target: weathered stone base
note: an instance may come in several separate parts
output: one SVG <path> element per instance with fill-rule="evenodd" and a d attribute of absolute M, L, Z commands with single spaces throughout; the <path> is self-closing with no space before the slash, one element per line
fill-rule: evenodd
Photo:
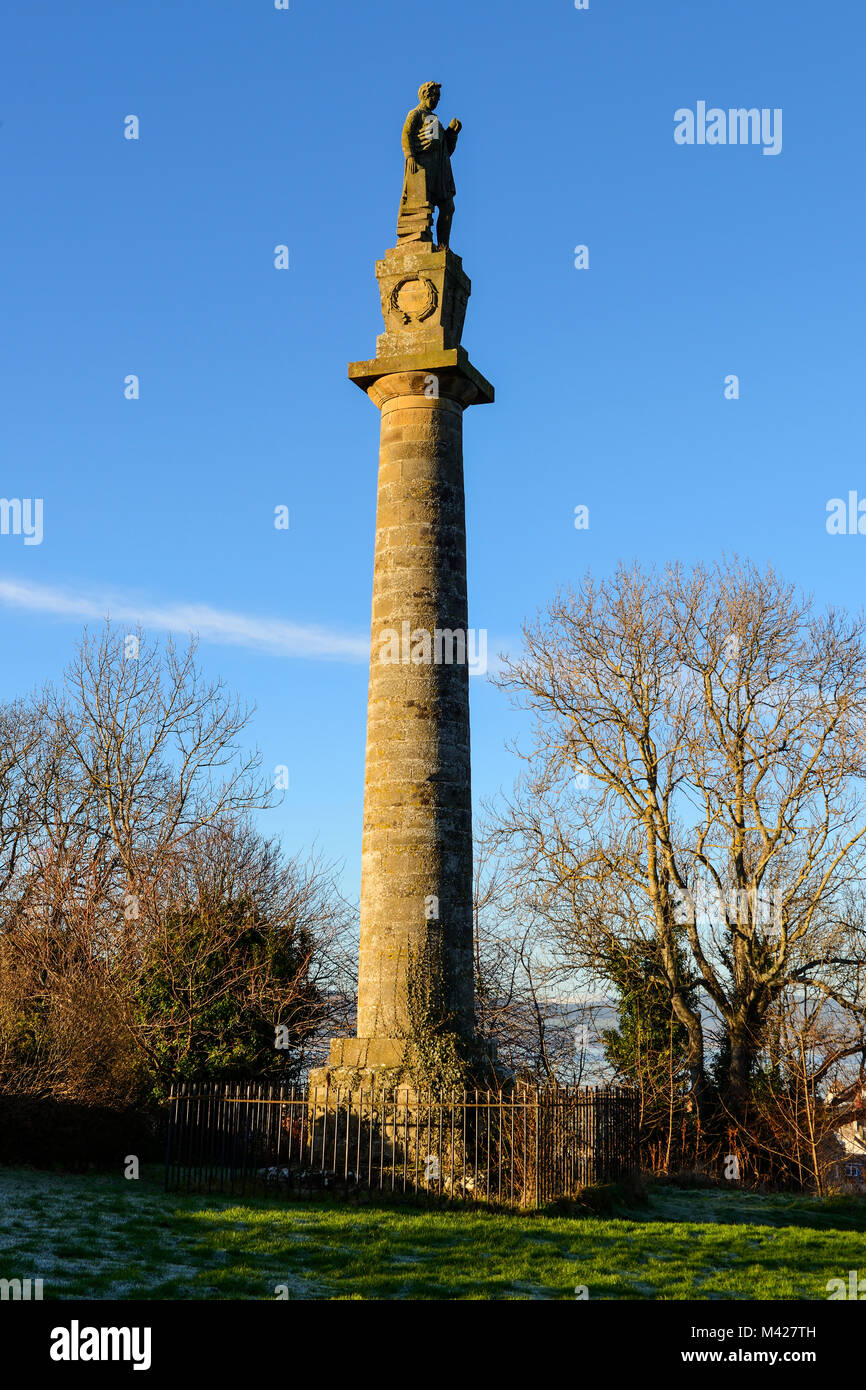
<path fill-rule="evenodd" d="M 340 1038 L 331 1040 L 329 1062 L 324 1066 L 310 1070 L 309 1086 L 327 1086 L 344 1090 L 393 1085 L 403 1068 L 406 1043 L 402 1038 L 380 1038 Z"/>
<path fill-rule="evenodd" d="M 402 1038 L 379 1037 L 373 1038 L 354 1037 L 354 1038 L 331 1039 L 329 1065 L 335 1067 L 371 1069 L 381 1067 L 399 1067 L 402 1063 L 406 1046 Z"/>
<path fill-rule="evenodd" d="M 329 1062 L 324 1066 L 310 1069 L 309 1086 L 341 1091 L 383 1089 L 415 1094 L 416 1088 L 405 1072 L 406 1042 L 401 1037 L 331 1039 Z M 490 1087 L 497 1088 L 509 1085 L 513 1079 L 511 1072 L 498 1061 L 496 1043 L 476 1039 L 473 1044 L 475 1083 L 479 1089 Z"/>
<path fill-rule="evenodd" d="M 339 1087 L 343 1090 L 358 1090 L 389 1083 L 402 1069 L 406 1045 L 401 1038 L 331 1038 L 331 1052 L 326 1066 L 315 1066 L 310 1071 L 310 1087 L 319 1086 Z"/>

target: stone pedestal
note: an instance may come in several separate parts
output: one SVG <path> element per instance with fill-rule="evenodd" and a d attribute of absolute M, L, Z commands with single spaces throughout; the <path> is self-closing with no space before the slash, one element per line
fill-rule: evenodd
<path fill-rule="evenodd" d="M 493 387 L 474 369 L 459 341 L 470 287 L 458 255 L 407 242 L 376 263 L 386 327 L 373 360 L 351 364 L 349 374 L 382 412 L 373 590 L 363 838 L 358 1038 L 332 1040 L 329 1066 L 310 1075 L 312 1084 L 347 1085 L 361 1073 L 365 1086 L 376 1071 L 399 1069 L 419 1000 L 445 1015 L 465 1042 L 473 1041 L 474 999 L 467 583 L 461 416 L 468 405 L 493 401 Z"/>

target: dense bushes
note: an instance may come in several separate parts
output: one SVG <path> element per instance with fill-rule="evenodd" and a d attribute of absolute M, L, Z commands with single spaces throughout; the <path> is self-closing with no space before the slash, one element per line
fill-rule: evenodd
<path fill-rule="evenodd" d="M 159 1162 L 164 1155 L 166 1116 L 157 1108 L 120 1109 L 103 1105 L 84 1104 L 45 1097 L 0 1095 L 0 1163 L 75 1170 L 99 1167 L 121 1172 L 128 1157 L 134 1155 L 142 1163 Z"/>
<path fill-rule="evenodd" d="M 26 702 L 0 708 L 0 1093 L 45 1101 L 29 1127 L 54 1115 L 69 1152 L 79 1106 L 93 1107 L 92 1123 L 83 1126 L 98 1149 L 103 1131 L 98 1108 L 137 1112 L 165 1094 L 171 1079 L 298 1078 L 332 1032 L 347 1031 L 343 1008 L 353 983 L 344 968 L 343 936 L 353 923 L 327 866 L 313 858 L 291 857 L 254 827 L 252 812 L 268 807 L 272 794 L 259 775 L 260 756 L 241 752 L 240 738 L 250 715 L 216 682 L 204 682 L 191 647 L 185 655 L 106 628 L 100 639 L 85 638 L 59 692 L 50 688 Z"/>

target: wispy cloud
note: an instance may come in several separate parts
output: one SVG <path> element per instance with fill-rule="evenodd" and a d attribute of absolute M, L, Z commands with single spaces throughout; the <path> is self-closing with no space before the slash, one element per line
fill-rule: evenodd
<path fill-rule="evenodd" d="M 326 629 L 217 609 L 201 603 L 152 603 L 121 596 L 77 594 L 61 588 L 19 581 L 0 579 L 0 603 L 8 607 L 83 622 L 104 620 L 109 617 L 115 622 L 170 632 L 199 635 L 201 640 L 231 645 L 284 657 L 356 662 L 369 659 L 369 641 L 365 637 L 346 635 Z"/>

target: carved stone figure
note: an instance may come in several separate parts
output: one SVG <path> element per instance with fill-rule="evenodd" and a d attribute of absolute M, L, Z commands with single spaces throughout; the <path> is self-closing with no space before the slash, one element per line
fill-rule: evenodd
<path fill-rule="evenodd" d="M 427 82 L 419 90 L 419 105 L 408 113 L 402 132 L 402 146 L 405 159 L 405 169 L 397 232 L 398 242 L 411 241 L 432 242 L 433 211 L 438 208 L 437 239 L 440 248 L 448 247 L 454 208 L 455 187 L 450 158 L 455 148 L 462 124 L 455 118 L 444 128 L 435 113 L 441 95 L 441 83 Z"/>

